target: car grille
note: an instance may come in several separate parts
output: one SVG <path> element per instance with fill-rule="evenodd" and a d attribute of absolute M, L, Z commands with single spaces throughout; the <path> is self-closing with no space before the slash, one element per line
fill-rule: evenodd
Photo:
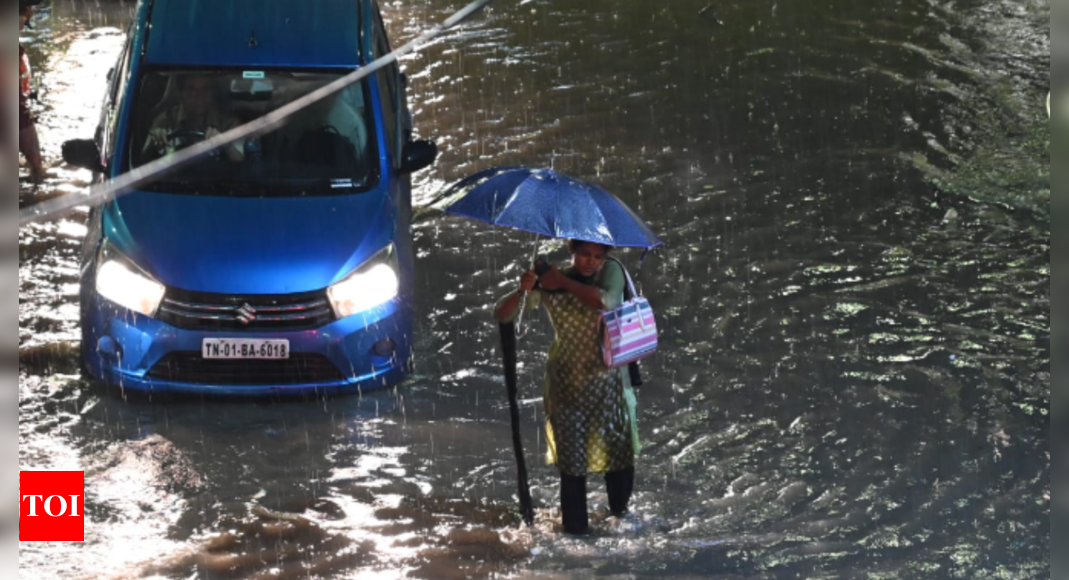
<path fill-rule="evenodd" d="M 317 354 L 295 353 L 288 360 L 205 360 L 199 352 L 175 352 L 165 356 L 147 373 L 147 378 L 171 382 L 228 386 L 271 386 L 333 383 L 343 381 L 344 377 L 337 367 L 325 357 Z"/>
<path fill-rule="evenodd" d="M 192 330 L 301 330 L 317 328 L 334 320 L 334 313 L 324 292 L 308 294 L 277 296 L 233 296 L 193 293 L 170 290 L 161 304 L 158 315 L 160 320 L 178 328 Z"/>

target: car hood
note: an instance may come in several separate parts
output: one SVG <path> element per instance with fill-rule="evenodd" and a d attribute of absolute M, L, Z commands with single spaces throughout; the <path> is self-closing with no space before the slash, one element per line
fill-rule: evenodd
<path fill-rule="evenodd" d="M 222 294 L 273 295 L 319 291 L 337 282 L 393 240 L 396 211 L 388 196 L 378 192 L 356 195 L 292 198 L 212 197 L 136 192 L 105 206 L 105 236 L 111 244 L 165 286 L 191 291 Z"/>

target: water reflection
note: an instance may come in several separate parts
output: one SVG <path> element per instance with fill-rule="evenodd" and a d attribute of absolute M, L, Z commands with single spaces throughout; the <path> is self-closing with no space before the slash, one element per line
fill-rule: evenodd
<path fill-rule="evenodd" d="M 567 539 L 558 533 L 555 473 L 540 466 L 538 387 L 550 327 L 538 317 L 522 343 L 523 416 L 539 511 L 537 527 L 523 531 L 513 510 L 514 477 L 505 401 L 488 307 L 518 275 L 531 238 L 425 213 L 416 224 L 419 282 L 416 371 L 394 392 L 343 400 L 245 404 L 127 398 L 77 381 L 77 255 L 81 216 L 20 231 L 19 454 L 21 467 L 88 470 L 90 538 L 85 547 L 20 545 L 20 565 L 43 578 L 481 578 L 707 577 L 1036 578 L 1050 573 L 1050 232 L 1040 204 L 1008 212 L 1014 189 L 996 204 L 974 203 L 931 177 L 958 173 L 1005 126 L 1034 128 L 1013 103 L 1046 93 L 1048 82 L 1032 72 L 1044 28 L 1031 25 L 1050 10 L 1028 2 L 994 19 L 973 2 L 950 9 L 918 0 L 889 5 L 849 2 L 822 4 L 672 2 L 624 5 L 596 0 L 580 6 L 550 0 L 500 7 L 451 39 L 407 60 L 419 133 L 437 139 L 445 152 L 436 170 L 418 174 L 417 205 L 460 176 L 497 164 L 545 165 L 601 183 L 639 210 L 669 243 L 644 263 L 640 279 L 661 317 L 663 350 L 648 365 L 640 405 L 646 443 L 633 515 L 618 521 L 597 505 L 591 539 Z M 63 139 L 91 135 L 101 80 L 118 49 L 129 5 L 104 2 L 102 11 L 59 2 L 34 47 L 46 79 L 45 152 L 54 158 Z M 455 7 L 439 0 L 386 8 L 393 37 L 399 42 Z M 56 169 L 41 192 L 21 191 L 20 204 L 86 186 L 85 174 Z M 989 90 L 999 74 L 1016 81 L 1002 103 Z"/>

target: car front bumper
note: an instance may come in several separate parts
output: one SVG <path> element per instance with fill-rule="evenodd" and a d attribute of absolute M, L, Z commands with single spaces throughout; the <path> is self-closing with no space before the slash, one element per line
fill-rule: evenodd
<path fill-rule="evenodd" d="M 83 355 L 86 369 L 92 377 L 119 388 L 144 392 L 256 397 L 272 395 L 352 393 L 387 388 L 400 382 L 408 371 L 411 350 L 412 308 L 400 299 L 374 309 L 310 330 L 292 331 L 242 332 L 180 329 L 155 319 L 122 309 L 96 295 L 83 316 L 84 334 Z M 206 361 L 201 356 L 203 339 L 283 339 L 289 341 L 291 357 L 285 361 L 248 360 Z M 382 340 L 392 342 L 392 354 L 383 357 Z"/>

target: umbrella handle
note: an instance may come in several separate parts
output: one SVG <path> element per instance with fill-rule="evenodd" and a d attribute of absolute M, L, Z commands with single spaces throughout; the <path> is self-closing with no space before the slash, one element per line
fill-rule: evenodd
<path fill-rule="evenodd" d="M 524 292 L 521 301 L 519 308 L 519 313 L 515 325 L 515 333 L 517 338 L 522 338 L 525 334 L 522 323 L 524 315 L 526 310 L 526 306 L 529 292 Z"/>
<path fill-rule="evenodd" d="M 528 297 L 530 293 L 529 291 L 524 291 L 520 307 L 520 311 L 516 323 L 516 334 L 517 338 L 522 338 L 525 334 L 522 323 L 526 308 Z M 538 259 L 539 244 L 541 236 L 535 233 L 534 240 L 534 244 L 531 262 L 532 268 Z"/>

